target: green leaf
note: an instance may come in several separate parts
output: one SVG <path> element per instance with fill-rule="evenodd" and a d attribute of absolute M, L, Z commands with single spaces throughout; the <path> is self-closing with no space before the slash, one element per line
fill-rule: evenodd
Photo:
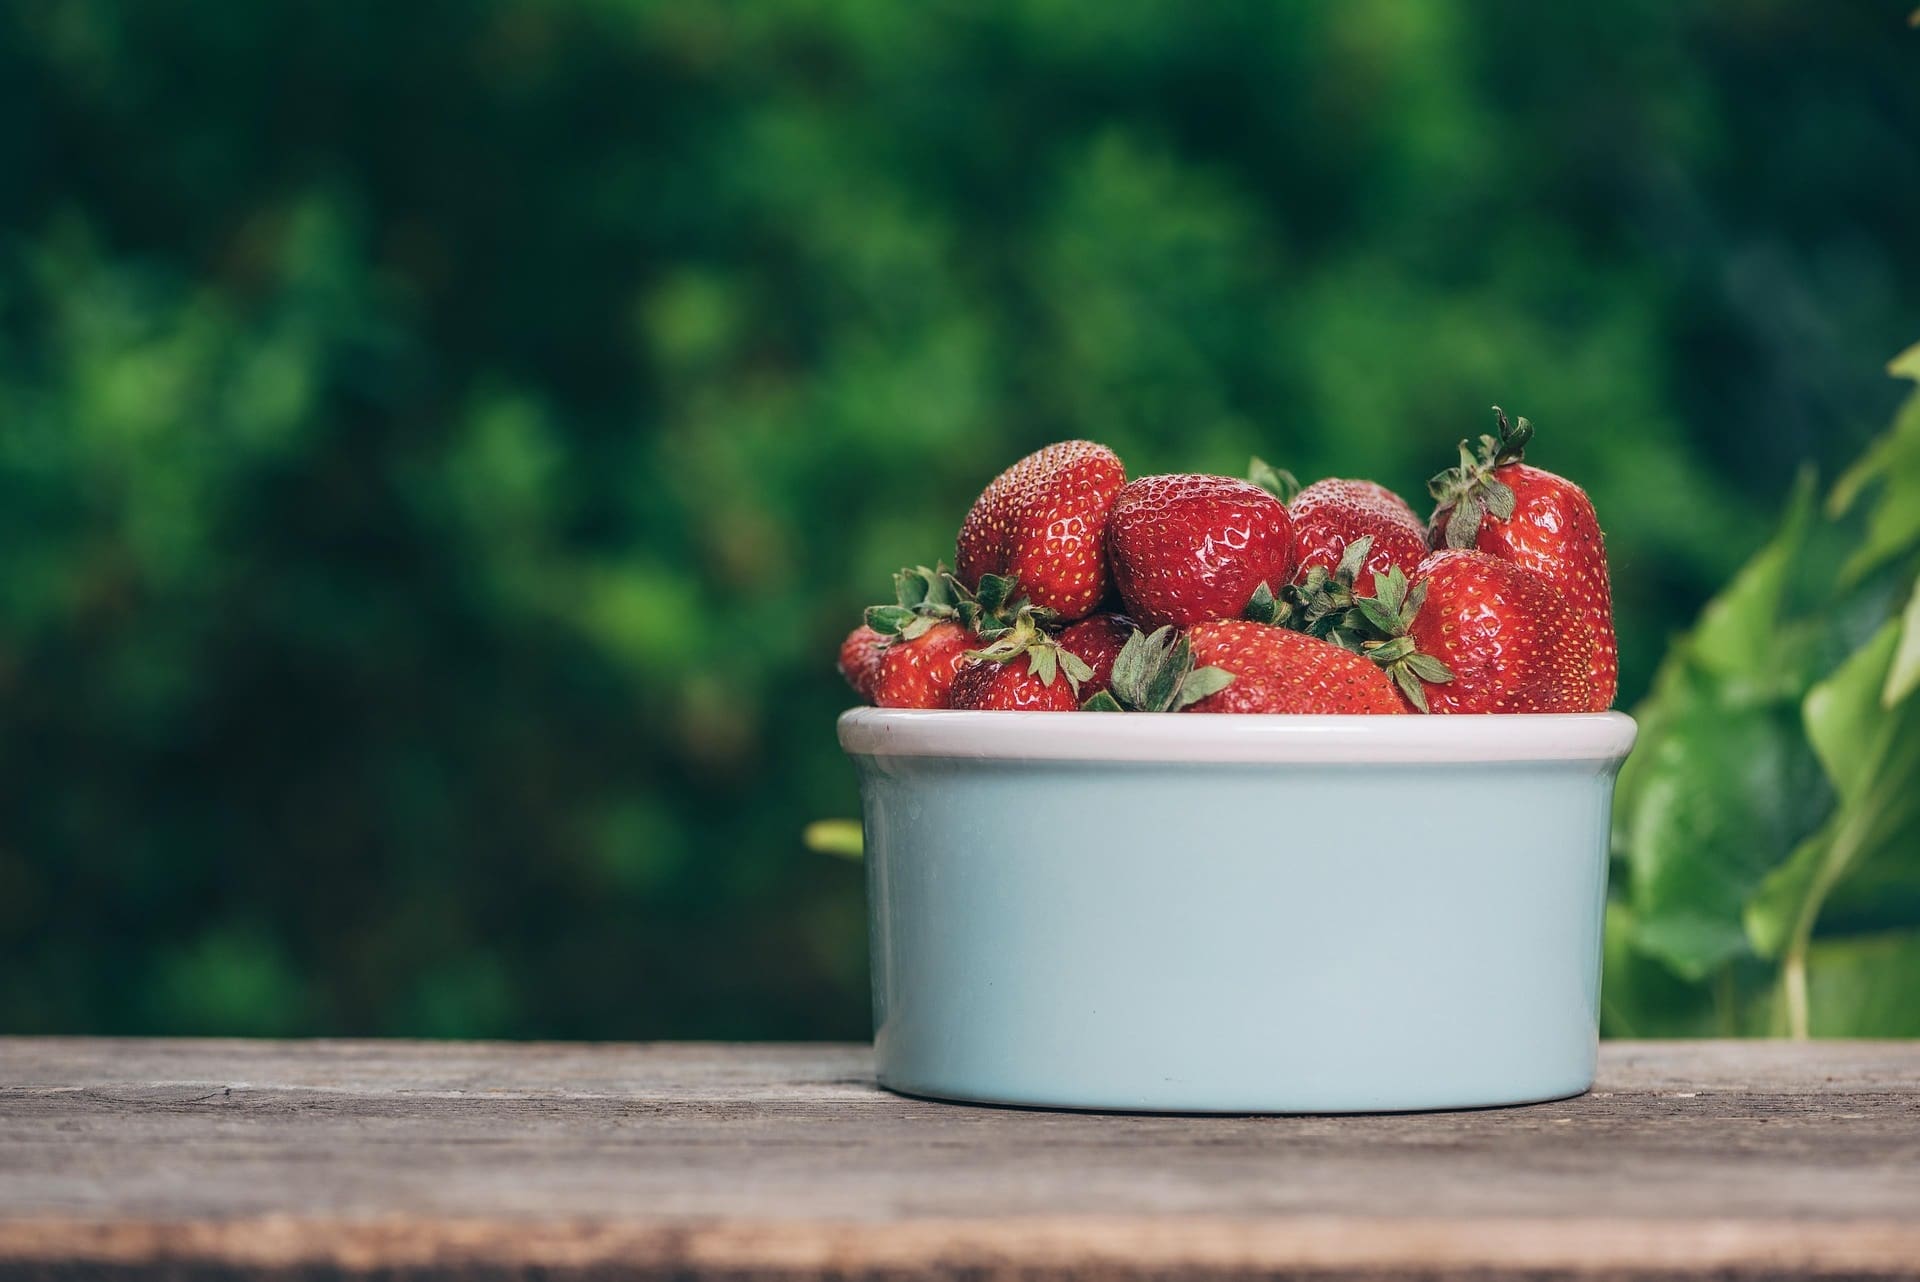
<path fill-rule="evenodd" d="M 1450 682 L 1455 679 L 1455 674 L 1443 661 L 1422 652 L 1415 652 L 1407 657 L 1407 666 L 1424 681 L 1440 684 Z"/>
<path fill-rule="evenodd" d="M 1400 622 L 1397 611 L 1383 602 L 1377 597 L 1362 597 L 1355 600 L 1355 608 L 1382 636 L 1391 637 L 1399 630 Z"/>
<path fill-rule="evenodd" d="M 848 819 L 825 819 L 811 822 L 802 830 L 803 845 L 810 851 L 852 859 L 862 859 L 864 851 L 863 829 L 860 821 Z"/>
<path fill-rule="evenodd" d="M 1058 649 L 1058 663 L 1069 679 L 1076 684 L 1091 680 L 1095 675 L 1093 667 L 1078 655 L 1063 648 Z"/>
<path fill-rule="evenodd" d="M 1464 550 L 1473 548 L 1482 519 L 1484 510 L 1482 502 L 1476 494 L 1470 493 L 1459 499 L 1448 520 L 1446 542 L 1449 549 Z"/>
<path fill-rule="evenodd" d="M 1250 459 L 1247 479 L 1264 490 L 1284 504 L 1291 503 L 1302 487 L 1291 472 L 1274 467 L 1258 457 Z"/>
<path fill-rule="evenodd" d="M 865 611 L 865 625 L 885 636 L 897 636 L 916 617 L 912 610 L 902 606 L 872 606 Z"/>
<path fill-rule="evenodd" d="M 1875 569 L 1920 546 L 1920 392 L 1909 397 L 1900 410 L 1892 429 L 1837 481 L 1829 500 L 1829 511 L 1836 516 L 1849 512 L 1869 489 L 1878 486 L 1879 493 L 1867 521 L 1867 531 L 1841 569 L 1841 581 L 1855 584 Z"/>
<path fill-rule="evenodd" d="M 1190 642 L 1183 633 L 1175 639 L 1150 676 L 1143 705 L 1146 710 L 1157 711 L 1168 709 L 1173 705 L 1174 697 L 1191 668 Z"/>
<path fill-rule="evenodd" d="M 1514 490 L 1504 483 L 1489 477 L 1484 486 L 1486 510 L 1498 519 L 1504 521 L 1511 520 L 1515 512 L 1517 499 Z"/>
<path fill-rule="evenodd" d="M 1732 582 L 1707 606 L 1681 653 L 1684 661 L 1692 661 L 1714 677 L 1752 689 L 1757 694 L 1799 694 L 1789 680 L 1795 665 L 1783 663 L 1781 625 L 1794 579 L 1805 572 L 1807 548 L 1816 513 L 1814 477 L 1805 471 L 1797 478 L 1779 533 L 1737 573 Z"/>
<path fill-rule="evenodd" d="M 1372 535 L 1364 535 L 1347 544 L 1335 568 L 1334 576 L 1344 582 L 1355 583 L 1371 552 L 1374 540 Z"/>
<path fill-rule="evenodd" d="M 1920 687 L 1920 580 L 1916 580 L 1915 587 L 1902 614 L 1900 638 L 1880 697 L 1883 707 L 1892 708 Z"/>
<path fill-rule="evenodd" d="M 1102 690 L 1088 697 L 1081 705 L 1082 712 L 1124 712 L 1123 706 L 1108 691 Z"/>
<path fill-rule="evenodd" d="M 1808 1003 L 1811 1014 L 1809 1033 L 1814 1036 L 1906 1038 L 1920 1035 L 1920 931 L 1898 931 L 1813 942 L 1807 957 Z"/>
<path fill-rule="evenodd" d="M 1268 624 L 1275 624 L 1280 616 L 1280 604 L 1270 586 L 1264 580 L 1255 589 L 1243 613 L 1243 617 L 1252 621 Z"/>
<path fill-rule="evenodd" d="M 1832 796 L 1790 706 L 1728 707 L 1705 701 L 1683 709 L 1638 749 L 1635 804 L 1622 816 L 1631 877 L 1631 901 L 1642 946 L 1684 977 L 1698 979 L 1747 948 L 1742 919 L 1748 900 L 1760 883 L 1826 815 Z"/>
<path fill-rule="evenodd" d="M 1403 664 L 1396 664 L 1389 670 L 1393 679 L 1406 699 L 1420 712 L 1427 714 L 1429 707 L 1424 689 L 1409 667 Z"/>
<path fill-rule="evenodd" d="M 1804 705 L 1805 730 L 1826 776 L 1839 795 L 1840 805 L 1827 825 L 1761 886 L 1745 916 L 1747 932 L 1759 949 L 1770 955 L 1806 950 L 1817 924 L 1920 926 L 1920 738 L 1920 700 L 1906 699 L 1889 710 L 1881 697 L 1905 629 L 1897 619 L 1888 623 L 1874 639 L 1807 695 Z"/>
<path fill-rule="evenodd" d="M 1036 645 L 1027 650 L 1029 670 L 1041 681 L 1043 686 L 1051 686 L 1057 675 L 1059 649 L 1051 645 Z"/>
<path fill-rule="evenodd" d="M 1920 343 L 1916 343 L 1899 354 L 1888 363 L 1887 370 L 1890 375 L 1920 382 Z"/>
<path fill-rule="evenodd" d="M 1228 687 L 1234 680 L 1234 674 L 1220 667 L 1208 667 L 1195 670 L 1188 674 L 1181 685 L 1176 708 L 1187 707 Z"/>

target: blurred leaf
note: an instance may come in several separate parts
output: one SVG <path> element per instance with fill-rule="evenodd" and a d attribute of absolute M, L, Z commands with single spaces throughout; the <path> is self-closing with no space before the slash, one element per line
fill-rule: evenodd
<path fill-rule="evenodd" d="M 1920 1037 L 1920 1003 L 1914 996 L 1920 992 L 1920 930 L 1816 941 L 1811 945 L 1807 964 L 1812 1036 L 1824 1037 Z"/>
<path fill-rule="evenodd" d="M 803 831 L 803 844 L 812 851 L 850 859 L 861 859 L 864 854 L 864 836 L 861 821 L 847 819 L 827 819 L 810 822 Z"/>
<path fill-rule="evenodd" d="M 1840 797 L 1839 809 L 1817 837 L 1801 847 L 1786 864 L 1769 877 L 1747 912 L 1747 929 L 1759 950 L 1770 955 L 1805 949 L 1824 907 L 1855 872 L 1873 870 L 1876 901 L 1898 887 L 1907 887 L 1906 902 L 1920 902 L 1920 760 L 1920 699 L 1907 699 L 1888 710 L 1880 699 L 1903 630 L 1902 621 L 1890 622 L 1875 639 L 1808 695 L 1805 707 L 1806 732 Z"/>
<path fill-rule="evenodd" d="M 1868 522 L 1867 531 L 1840 571 L 1843 582 L 1856 583 L 1874 570 L 1920 545 L 1920 392 L 1907 398 L 1891 431 L 1837 481 L 1829 501 L 1829 510 L 1837 515 L 1847 512 L 1874 486 L 1882 487 Z"/>
<path fill-rule="evenodd" d="M 1883 706 L 1891 708 L 1912 694 L 1916 687 L 1920 687 L 1920 580 L 1917 580 L 1901 619 L 1899 644 L 1889 668 L 1881 699 Z"/>
<path fill-rule="evenodd" d="M 1747 949 L 1741 918 L 1750 895 L 1796 841 L 1819 822 L 1832 800 L 1789 709 L 1698 706 L 1666 722 L 1658 741 L 1644 745 L 1633 812 L 1626 834 L 1639 944 L 1685 977 L 1697 979 Z"/>

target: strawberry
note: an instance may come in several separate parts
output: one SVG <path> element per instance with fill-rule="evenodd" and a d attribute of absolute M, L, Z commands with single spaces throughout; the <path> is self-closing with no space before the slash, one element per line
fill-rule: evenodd
<path fill-rule="evenodd" d="M 1318 566 L 1332 573 L 1339 565 L 1346 548 L 1363 537 L 1372 541 L 1354 582 L 1355 595 L 1372 595 L 1375 574 L 1383 575 L 1396 566 L 1409 575 L 1428 552 L 1426 528 L 1405 501 L 1386 488 L 1370 481 L 1328 478 L 1301 489 L 1288 506 L 1294 525 L 1297 574 Z"/>
<path fill-rule="evenodd" d="M 972 658 L 962 665 L 952 681 L 951 706 L 957 709 L 1008 711 L 1078 711 L 1081 702 L 1071 682 L 1056 672 L 1052 680 L 1044 680 L 1037 674 L 1032 656 L 1023 654 L 1005 662 L 983 657 Z"/>
<path fill-rule="evenodd" d="M 886 648 L 891 643 L 889 638 L 864 623 L 848 634 L 840 647 L 837 666 L 841 674 L 851 688 L 865 701 L 871 703 L 874 699 L 874 689 Z"/>
<path fill-rule="evenodd" d="M 1114 580 L 1130 615 L 1146 627 L 1191 626 L 1208 620 L 1238 617 L 1261 585 L 1285 585 L 1293 575 L 1294 553 L 1292 521 L 1283 502 L 1253 483 L 1220 476 L 1181 474 L 1141 478 L 1126 485 L 1113 505 L 1108 531 L 1108 548 Z"/>
<path fill-rule="evenodd" d="M 1058 643 L 1063 649 L 1074 654 L 1089 667 L 1091 674 L 1080 682 L 1080 693 L 1085 697 L 1109 687 L 1115 659 L 1136 630 L 1131 618 L 1111 613 L 1098 613 L 1071 625 L 1058 634 Z"/>
<path fill-rule="evenodd" d="M 1099 604 L 1109 585 L 1104 542 L 1110 510 L 1126 481 L 1122 464 L 1110 449 L 1089 441 L 1073 440 L 1052 444 L 1020 460 L 996 477 L 977 498 L 959 531 L 956 575 L 967 589 L 979 591 L 984 575 L 1012 576 L 1036 608 L 1055 612 L 1066 621 L 1087 615 Z"/>
<path fill-rule="evenodd" d="M 1416 600 L 1404 635 L 1424 658 L 1445 663 L 1453 679 L 1426 687 L 1425 698 L 1435 713 L 1542 713 L 1590 711 L 1596 708 L 1594 638 L 1551 582 L 1514 562 L 1476 551 L 1441 550 L 1420 563 L 1414 581 L 1425 600 Z"/>
<path fill-rule="evenodd" d="M 1232 683 L 1191 705 L 1188 711 L 1205 713 L 1360 714 L 1400 714 L 1407 711 L 1389 676 L 1375 663 L 1336 644 L 1301 633 L 1248 620 L 1225 620 L 1195 625 L 1189 633 L 1195 663 L 1206 663 L 1233 675 Z"/>
<path fill-rule="evenodd" d="M 865 625 L 885 641 L 872 682 L 871 701 L 882 707 L 939 708 L 947 706 L 951 681 L 966 654 L 976 643 L 975 629 L 989 617 L 977 599 L 965 591 L 942 567 L 905 568 L 894 576 L 896 603 L 868 608 Z M 848 663 L 847 652 L 859 634 L 857 630 L 842 646 L 842 671 L 859 671 Z M 1005 583 L 995 579 L 993 605 L 999 606 Z"/>
<path fill-rule="evenodd" d="M 1611 592 L 1603 538 L 1592 503 L 1582 489 L 1569 480 L 1521 462 L 1535 429 L 1525 417 L 1511 423 L 1496 406 L 1498 437 L 1482 436 L 1477 454 L 1462 441 L 1459 465 L 1435 476 L 1429 487 L 1439 503 L 1430 522 L 1434 548 L 1474 549 L 1535 572 L 1564 597 L 1577 621 L 1591 635 L 1593 655 L 1588 708 L 1578 710 L 1602 711 L 1612 705 L 1618 682 L 1617 643 L 1612 619 Z"/>
<path fill-rule="evenodd" d="M 995 622 L 980 634 L 985 645 L 968 653 L 953 685 L 953 707 L 986 710 L 1073 711 L 1081 707 L 1082 683 L 1095 675 L 1089 663 L 1042 630 L 1032 607 L 1021 605 L 1009 625 Z"/>
<path fill-rule="evenodd" d="M 956 674 L 977 641 L 959 622 L 940 619 L 912 637 L 895 640 L 886 647 L 874 685 L 873 702 L 882 708 L 943 708 L 949 706 L 949 694 Z"/>

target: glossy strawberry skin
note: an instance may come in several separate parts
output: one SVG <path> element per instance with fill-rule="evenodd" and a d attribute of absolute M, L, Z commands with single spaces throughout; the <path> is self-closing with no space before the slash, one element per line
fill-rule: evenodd
<path fill-rule="evenodd" d="M 873 703 L 884 708 L 943 708 L 949 706 L 950 690 L 956 673 L 977 639 L 957 622 L 940 621 L 916 638 L 895 641 L 886 647 L 874 685 Z"/>
<path fill-rule="evenodd" d="M 1594 705 L 1593 637 L 1550 582 L 1517 563 L 1477 551 L 1445 550 L 1431 554 L 1416 570 L 1415 585 L 1425 584 L 1427 597 L 1408 631 L 1421 651 L 1440 660 L 1455 673 L 1453 681 L 1424 685 L 1431 713 L 1557 713 L 1590 711 Z"/>
<path fill-rule="evenodd" d="M 1169 623 L 1183 628 L 1211 620 L 1237 618 L 1262 582 L 1276 589 L 1290 581 L 1294 570 L 1293 525 L 1284 503 L 1250 482 L 1218 476 L 1178 474 L 1142 478 L 1126 485 L 1114 503 L 1108 530 L 1108 548 L 1113 577 L 1129 614 L 1147 631 Z"/>
<path fill-rule="evenodd" d="M 1317 565 L 1332 573 L 1348 545 L 1361 537 L 1372 537 L 1371 549 L 1354 585 L 1355 596 L 1374 596 L 1374 574 L 1384 574 L 1397 565 L 1409 577 L 1428 551 L 1427 528 L 1406 502 L 1390 490 L 1371 481 L 1331 478 L 1313 483 L 1300 491 L 1288 506 L 1295 530 L 1296 577 Z"/>
<path fill-rule="evenodd" d="M 1185 710 L 1204 713 L 1337 715 L 1354 714 L 1397 715 L 1408 711 L 1388 676 L 1370 660 L 1333 644 L 1296 631 L 1243 620 L 1227 620 L 1196 625 L 1188 634 L 1195 666 L 1217 666 L 1234 674 L 1234 682 Z"/>
<path fill-rule="evenodd" d="M 1493 470 L 1492 476 L 1512 489 L 1516 500 L 1513 516 L 1506 521 L 1484 513 L 1474 543 L 1474 549 L 1533 571 L 1557 589 L 1593 638 L 1594 654 L 1589 705 L 1583 711 L 1602 711 L 1611 706 L 1618 688 L 1617 641 L 1612 617 L 1611 590 L 1603 536 L 1591 501 L 1581 488 L 1565 478 L 1524 463 L 1508 463 Z M 1452 505 L 1443 505 L 1432 516 L 1432 544 L 1444 548 Z"/>
<path fill-rule="evenodd" d="M 1020 592 L 1036 606 L 1054 610 L 1064 619 L 1078 619 L 1095 609 L 1108 589 L 1104 539 L 1110 510 L 1125 481 L 1123 466 L 1112 450 L 1091 441 L 1075 440 L 1052 444 L 1016 462 L 986 487 L 967 514 L 957 541 L 956 576 L 970 589 L 977 589 L 983 574 L 1016 576 Z"/>
<path fill-rule="evenodd" d="M 847 635 L 840 646 L 837 667 L 849 686 L 866 702 L 873 703 L 875 696 L 875 689 L 889 639 L 863 623 Z"/>
<path fill-rule="evenodd" d="M 1005 663 L 987 659 L 969 660 L 961 666 L 953 681 L 950 706 L 957 709 L 999 711 L 1073 712 L 1079 709 L 1080 700 L 1064 675 L 1056 673 L 1052 683 L 1043 683 L 1030 669 L 1028 657 L 1022 656 Z"/>
<path fill-rule="evenodd" d="M 1093 669 L 1093 677 L 1080 682 L 1080 695 L 1082 699 L 1109 688 L 1114 660 L 1135 630 L 1134 622 L 1125 616 L 1109 613 L 1100 613 L 1088 617 L 1064 629 L 1058 636 L 1059 645 L 1085 662 Z"/>

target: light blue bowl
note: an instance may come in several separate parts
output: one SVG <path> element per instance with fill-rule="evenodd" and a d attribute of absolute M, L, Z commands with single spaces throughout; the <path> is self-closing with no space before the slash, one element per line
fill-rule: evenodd
<path fill-rule="evenodd" d="M 946 712 L 857 709 L 840 718 L 840 741 L 859 769 L 864 812 L 878 1070 L 883 1085 L 920 1096 L 1047 1107 L 1190 1112 L 1354 1112 L 1472 1107 L 1557 1099 L 1589 1089 L 1594 1067 L 1610 809 L 1615 775 L 1634 741 L 1635 723 L 1620 713 L 1560 716 L 1344 717 Z"/>

